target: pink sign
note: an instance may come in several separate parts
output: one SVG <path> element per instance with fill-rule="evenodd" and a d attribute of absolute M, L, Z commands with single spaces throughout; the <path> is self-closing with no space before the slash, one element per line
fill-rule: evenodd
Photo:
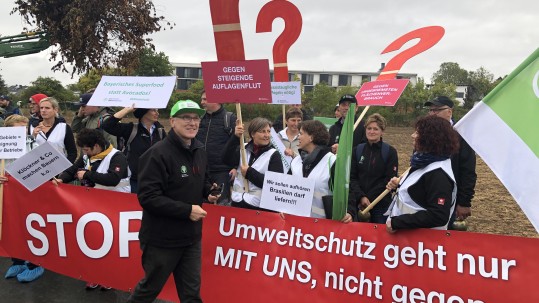
<path fill-rule="evenodd" d="M 356 97 L 359 106 L 370 106 L 374 105 L 381 106 L 394 106 L 400 96 L 404 90 L 409 81 L 408 79 L 395 79 L 391 80 L 387 80 L 375 81 L 364 83 L 359 91 L 357 92 Z"/>
<path fill-rule="evenodd" d="M 215 103 L 270 103 L 272 99 L 269 64 L 268 59 L 262 60 L 230 61 L 202 62 L 203 77 L 206 95 L 208 102 Z"/>

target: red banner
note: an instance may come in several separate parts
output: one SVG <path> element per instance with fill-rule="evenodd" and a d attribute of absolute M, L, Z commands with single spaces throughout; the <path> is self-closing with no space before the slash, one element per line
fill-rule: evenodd
<path fill-rule="evenodd" d="M 539 239 L 533 239 L 462 232 L 450 232 L 430 230 L 400 231 L 395 234 L 388 234 L 383 226 L 363 223 L 344 224 L 334 221 L 288 216 L 283 220 L 276 214 L 210 205 L 203 205 L 209 215 L 204 219 L 203 244 L 202 296 L 205 302 L 350 302 L 442 302 L 447 303 L 468 302 L 539 302 L 539 291 L 535 286 L 539 263 L 536 256 L 539 246 Z M 40 264 L 48 269 L 73 277 L 112 286 L 117 289 L 131 290 L 142 276 L 137 234 L 140 225 L 141 211 L 135 195 L 64 185 L 57 187 L 47 184 L 30 193 L 13 179 L 5 185 L 3 231 L 0 252 L 4 249 L 7 255 L 24 259 Z M 161 295 L 163 299 L 178 301 L 173 287 L 169 283 Z"/>
<path fill-rule="evenodd" d="M 397 101 L 404 90 L 409 81 L 408 79 L 395 79 L 391 80 L 383 80 L 364 83 L 356 94 L 357 102 L 359 106 L 369 106 L 373 105 L 384 106 L 394 106 Z"/>

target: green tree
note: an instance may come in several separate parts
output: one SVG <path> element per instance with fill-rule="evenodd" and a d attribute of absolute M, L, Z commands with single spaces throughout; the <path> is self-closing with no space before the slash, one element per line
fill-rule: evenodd
<path fill-rule="evenodd" d="M 454 62 L 445 62 L 440 65 L 439 70 L 433 74 L 432 79 L 432 83 L 437 84 L 442 83 L 447 84 L 464 85 L 468 84 L 468 72 L 464 69 L 460 68 L 459 64 Z"/>
<path fill-rule="evenodd" d="M 79 77 L 79 81 L 70 89 L 79 91 L 80 93 L 84 93 L 92 89 L 97 87 L 103 75 L 114 76 L 126 76 L 128 72 L 124 69 L 116 68 L 112 68 L 106 67 L 108 68 L 95 69 L 95 68 L 88 71 L 83 75 Z"/>
<path fill-rule="evenodd" d="M 468 108 L 472 108 L 475 103 L 482 100 L 494 87 L 494 75 L 487 70 L 483 67 L 481 67 L 475 71 L 469 72 L 469 83 L 470 85 L 467 96 L 464 101 L 465 101 L 464 107 Z"/>
<path fill-rule="evenodd" d="M 0 94 L 2 95 L 6 95 L 8 92 L 7 86 L 1 74 L 0 76 Z"/>
<path fill-rule="evenodd" d="M 22 91 L 18 97 L 22 100 L 29 100 L 29 97 L 33 95 L 38 93 L 42 93 L 48 96 L 56 98 L 61 104 L 62 109 L 66 109 L 64 102 L 76 100 L 77 98 L 72 91 L 68 90 L 62 85 L 60 81 L 49 77 L 38 77 L 35 81 L 31 82 L 31 85 L 23 91 Z"/>
<path fill-rule="evenodd" d="M 12 13 L 19 12 L 32 30 L 36 28 L 46 32 L 51 45 L 56 46 L 51 52 L 50 60 L 56 62 L 52 69 L 56 70 L 67 71 L 68 63 L 73 64 L 72 74 L 85 72 L 93 68 L 102 68 L 112 64 L 132 70 L 136 69 L 137 57 L 141 50 L 152 46 L 150 38 L 144 37 L 149 34 L 161 30 L 164 26 L 172 28 L 173 25 L 157 14 L 153 1 L 145 0 L 16 0 Z"/>
<path fill-rule="evenodd" d="M 142 50 L 138 57 L 138 69 L 137 67 L 131 75 L 144 76 L 166 76 L 173 75 L 174 67 L 170 63 L 169 58 L 162 52 L 157 53 L 152 48 L 146 48 Z"/>
<path fill-rule="evenodd" d="M 315 85 L 311 91 L 305 94 L 304 98 L 309 101 L 306 103 L 313 112 L 314 116 L 320 116 L 333 117 L 333 111 L 335 106 L 338 102 L 339 98 L 337 91 L 332 87 L 328 85 L 324 82 Z"/>

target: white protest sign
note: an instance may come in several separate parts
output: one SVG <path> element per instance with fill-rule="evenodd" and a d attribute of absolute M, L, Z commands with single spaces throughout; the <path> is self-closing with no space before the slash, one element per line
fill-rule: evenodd
<path fill-rule="evenodd" d="M 271 82 L 272 98 L 272 104 L 301 104 L 301 82 Z"/>
<path fill-rule="evenodd" d="M 268 171 L 266 172 L 263 186 L 260 207 L 262 208 L 300 216 L 309 217 L 311 213 L 312 204 L 315 182 L 313 179 L 303 178 L 299 178 L 295 176 Z"/>
<path fill-rule="evenodd" d="M 136 108 L 166 108 L 168 102 L 175 86 L 176 77 L 172 76 L 156 77 L 139 77 L 117 76 L 103 76 L 99 84 L 87 105 L 96 106 L 123 107 L 131 106 L 134 102 Z"/>
<path fill-rule="evenodd" d="M 26 127 L 22 126 L 23 127 L 2 127 L 1 129 L 2 131 L 0 135 L 0 159 L 14 159 L 18 158 L 22 156 L 26 153 Z"/>
<path fill-rule="evenodd" d="M 32 191 L 72 165 L 70 161 L 65 156 L 57 150 L 48 142 L 46 142 L 31 151 L 9 165 L 6 170 L 10 175 L 18 181 L 30 191 Z"/>
<path fill-rule="evenodd" d="M 293 160 L 291 156 L 289 156 L 285 155 L 285 150 L 286 148 L 282 142 L 279 135 L 277 133 L 273 127 L 271 129 L 271 135 L 270 140 L 272 145 L 276 148 L 280 155 L 283 166 L 285 172 L 288 172 L 291 166 L 290 165 L 291 161 Z"/>

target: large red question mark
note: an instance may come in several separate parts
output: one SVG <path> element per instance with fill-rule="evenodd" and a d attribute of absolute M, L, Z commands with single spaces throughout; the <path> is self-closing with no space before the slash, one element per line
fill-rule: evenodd
<path fill-rule="evenodd" d="M 415 45 L 399 53 L 388 62 L 376 80 L 387 80 L 395 78 L 397 74 L 407 60 L 429 49 L 437 43 L 443 36 L 445 32 L 444 28 L 439 26 L 430 26 L 417 29 L 406 34 L 400 37 L 394 41 L 383 50 L 381 54 L 392 52 L 398 50 L 407 42 L 413 39 L 420 38 L 419 42 Z"/>
<path fill-rule="evenodd" d="M 273 21 L 277 18 L 282 18 L 285 22 L 285 27 L 283 31 L 276 40 L 273 47 L 274 79 L 278 82 L 285 82 L 289 81 L 288 74 L 287 55 L 288 51 L 300 35 L 302 27 L 302 17 L 298 8 L 290 2 L 285 0 L 272 0 L 263 6 L 259 13 L 257 18 L 256 29 L 256 33 L 271 32 Z"/>
<path fill-rule="evenodd" d="M 245 60 L 244 47 L 240 23 L 239 8 L 239 0 L 209 0 L 214 36 L 218 61 L 241 61 Z"/>

